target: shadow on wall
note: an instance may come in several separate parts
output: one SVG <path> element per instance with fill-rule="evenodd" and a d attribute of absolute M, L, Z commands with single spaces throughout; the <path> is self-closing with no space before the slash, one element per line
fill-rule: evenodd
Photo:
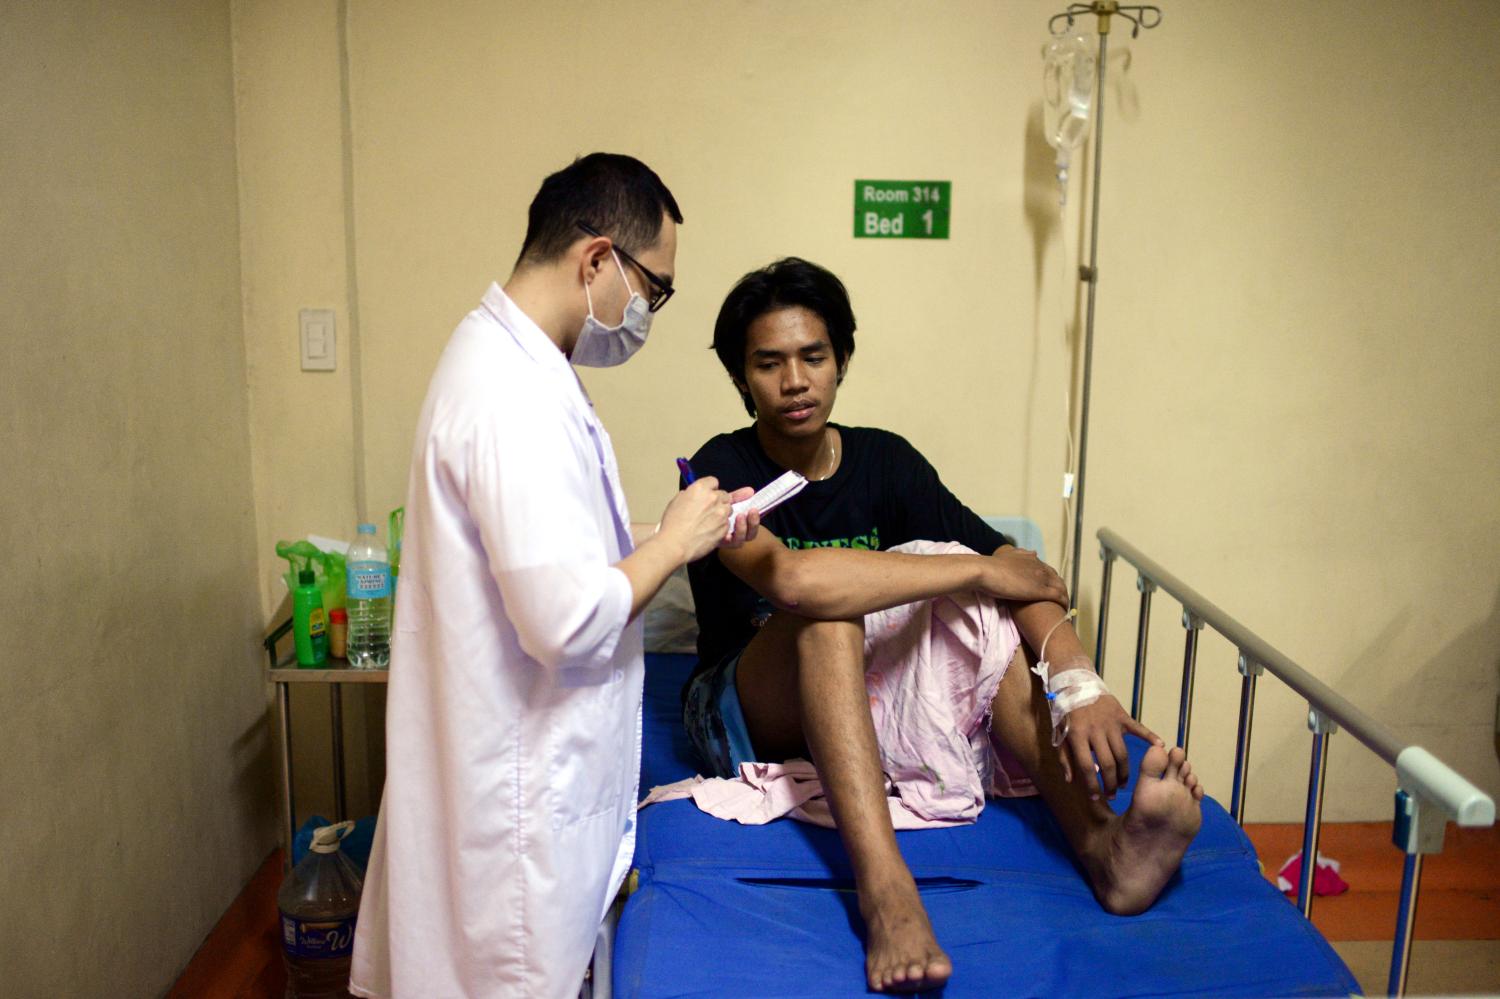
<path fill-rule="evenodd" d="M 1058 204 L 1053 150 L 1045 141 L 1041 103 L 1032 106 L 1027 118 L 1023 146 L 1023 172 L 1022 210 L 1032 239 L 1033 293 L 1031 357 L 1026 379 L 1026 399 L 1021 437 L 1021 472 L 1020 493 L 1025 503 L 1031 494 L 1031 459 L 1034 441 L 1041 344 L 1041 296 L 1047 249 L 1060 229 L 1061 217 Z M 1064 335 L 1071 353 L 1072 341 L 1071 332 L 1077 325 L 1076 312 Z M 1063 533 L 1069 529 L 1064 516 Z"/>
<path fill-rule="evenodd" d="M 1381 724 L 1394 729 L 1403 715 L 1400 705 L 1387 702 L 1372 704 L 1363 696 L 1362 677 L 1370 671 L 1370 664 L 1381 660 L 1410 623 L 1410 609 L 1397 614 L 1336 673 L 1322 674 L 1314 665 L 1304 662 L 1298 664 Z M 1252 748 L 1252 760 L 1268 774 L 1297 775 L 1301 796 L 1306 794 L 1305 779 L 1311 764 L 1312 732 L 1306 727 L 1305 717 L 1299 713 L 1300 723 L 1293 729 L 1262 732 L 1257 728 L 1253 741 L 1271 747 L 1265 757 Z M 1328 789 L 1336 786 L 1337 776 L 1331 765 L 1328 774 Z M 1304 705 L 1299 694 L 1291 691 L 1291 696 Z M 1269 678 L 1271 683 L 1284 687 L 1277 679 Z M 1341 733 L 1337 737 L 1340 742 L 1349 737 Z"/>
<path fill-rule="evenodd" d="M 1378 722 L 1392 729 L 1400 740 L 1432 749 L 1440 757 L 1451 763 L 1452 743 L 1443 741 L 1454 731 L 1494 723 L 1500 674 L 1500 591 L 1488 615 L 1455 635 L 1422 662 L 1412 661 L 1404 672 L 1405 679 L 1376 700 L 1366 697 L 1362 678 L 1372 670 L 1370 664 L 1389 658 L 1400 637 L 1413 625 L 1410 609 L 1397 613 L 1336 675 L 1323 680 Z M 1283 738 L 1280 731 L 1264 741 L 1276 747 L 1269 754 L 1269 773 L 1304 773 L 1309 765 L 1311 736 L 1301 729 Z M 1497 783 L 1497 772 L 1471 773 L 1459 762 L 1461 775 L 1493 794 Z M 1495 736 L 1497 760 L 1500 764 L 1500 731 Z M 1329 772 L 1330 791 L 1336 782 L 1336 773 Z"/>
<path fill-rule="evenodd" d="M 243 812 L 234 818 L 234 825 L 265 830 L 267 838 L 280 842 L 279 806 L 271 803 L 279 802 L 279 763 L 274 740 L 275 728 L 271 714 L 267 711 L 258 716 L 232 743 L 233 800 Z"/>
<path fill-rule="evenodd" d="M 1023 214 L 1031 234 L 1034 284 L 1034 314 L 1039 313 L 1041 289 L 1047 246 L 1059 231 L 1061 222 L 1055 173 L 1055 152 L 1046 141 L 1043 129 L 1043 112 L 1041 102 L 1031 105 L 1026 124 L 1023 146 Z"/>
<path fill-rule="evenodd" d="M 1500 591 L 1496 592 L 1489 614 L 1460 632 L 1409 673 L 1406 680 L 1387 695 L 1382 705 L 1387 717 L 1402 719 L 1402 736 L 1419 745 L 1424 744 L 1424 730 L 1491 726 L 1498 764 L 1500 760 Z M 1487 774 L 1464 772 L 1463 776 L 1493 794 L 1500 786 L 1500 775 L 1493 770 Z"/>
<path fill-rule="evenodd" d="M 1115 101 L 1111 111 L 1119 114 L 1120 120 L 1127 122 L 1139 121 L 1141 107 L 1139 93 L 1131 73 L 1133 58 L 1132 50 L 1127 47 L 1111 49 L 1106 65 L 1106 83 L 1112 90 Z"/>

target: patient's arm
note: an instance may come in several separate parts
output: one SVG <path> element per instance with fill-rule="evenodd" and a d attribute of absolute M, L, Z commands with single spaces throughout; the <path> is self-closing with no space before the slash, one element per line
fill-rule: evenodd
<path fill-rule="evenodd" d="M 915 555 L 902 553 L 835 548 L 787 549 L 778 538 L 762 527 L 756 539 L 735 550 L 720 550 L 716 555 L 729 570 L 775 605 L 804 617 L 827 620 L 843 620 L 906 603 L 964 590 L 978 590 L 1012 602 L 1053 601 L 1059 615 L 1066 604 L 1065 588 L 1057 574 L 1029 552 L 1006 547 L 994 555 Z"/>
<path fill-rule="evenodd" d="M 1129 760 L 1123 738 L 1126 731 L 1162 746 L 1162 739 L 1142 724 L 1133 720 L 1113 695 L 1105 693 L 1092 703 L 1076 709 L 1068 715 L 1068 737 L 1057 750 L 1068 780 L 1084 780 L 1093 791 L 1111 794 L 1129 779 Z M 1011 616 L 1027 645 L 1040 659 L 1042 642 L 1046 641 L 1046 657 L 1054 672 L 1064 669 L 1093 668 L 1091 657 L 1085 651 L 1070 621 L 1058 624 L 1065 612 L 1051 601 L 1027 602 L 1011 600 L 1009 604 Z M 1002 546 L 992 557 L 1001 558 L 1010 546 Z M 1097 777 L 1094 771 L 1095 760 L 1101 768 Z"/>

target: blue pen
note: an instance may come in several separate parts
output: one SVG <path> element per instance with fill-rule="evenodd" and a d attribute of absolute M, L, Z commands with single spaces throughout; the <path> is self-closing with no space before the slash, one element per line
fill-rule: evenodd
<path fill-rule="evenodd" d="M 686 484 L 690 485 L 695 481 L 696 477 L 687 459 L 680 457 L 675 461 Z"/>

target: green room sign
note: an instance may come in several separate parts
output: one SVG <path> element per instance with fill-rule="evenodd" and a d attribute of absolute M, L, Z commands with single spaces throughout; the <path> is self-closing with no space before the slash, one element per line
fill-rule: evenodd
<path fill-rule="evenodd" d="M 862 238 L 948 239 L 949 234 L 949 217 L 951 201 L 951 181 L 900 181 L 856 180 L 854 191 L 854 237 Z"/>

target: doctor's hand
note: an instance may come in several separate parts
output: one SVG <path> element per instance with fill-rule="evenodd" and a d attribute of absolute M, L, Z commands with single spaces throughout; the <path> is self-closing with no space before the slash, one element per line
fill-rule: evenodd
<path fill-rule="evenodd" d="M 695 561 L 713 550 L 726 539 L 732 502 L 741 497 L 737 492 L 734 497 L 718 488 L 717 478 L 705 475 L 679 492 L 667 506 L 660 523 L 659 536 L 675 545 L 681 553 L 684 562 Z M 744 528 L 739 528 L 738 534 L 743 543 Z M 751 494 L 748 490 L 739 490 L 747 496 Z"/>
<path fill-rule="evenodd" d="M 1066 586 L 1058 573 L 1039 559 L 1034 551 L 1005 545 L 987 558 L 982 573 L 980 589 L 997 598 L 1026 602 L 1051 601 L 1067 609 L 1069 602 Z"/>

